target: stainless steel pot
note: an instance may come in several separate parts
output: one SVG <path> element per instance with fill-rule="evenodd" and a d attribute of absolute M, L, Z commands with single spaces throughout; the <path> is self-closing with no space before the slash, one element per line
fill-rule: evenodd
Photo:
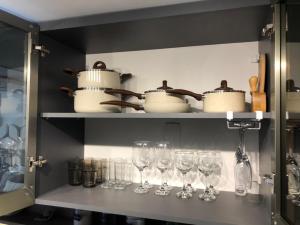
<path fill-rule="evenodd" d="M 113 70 L 111 70 L 107 69 L 105 63 L 101 61 L 98 61 L 94 63 L 93 68 L 92 70 L 80 71 L 75 71 L 71 69 L 67 68 L 64 69 L 64 72 L 72 76 L 73 77 L 78 79 L 78 88 L 85 88 L 89 87 L 100 88 L 112 88 L 117 89 L 121 88 L 121 83 L 125 82 L 127 80 L 133 76 L 129 73 L 125 74 L 121 74 Z"/>
<path fill-rule="evenodd" d="M 119 95 L 108 94 L 104 92 L 107 89 L 91 88 L 84 88 L 78 89 L 75 91 L 68 87 L 60 87 L 60 90 L 67 93 L 69 97 L 74 97 L 74 111 L 77 112 L 102 112 L 111 113 L 120 112 L 122 107 L 110 105 L 101 105 L 98 103 L 105 101 L 120 101 L 121 99 Z"/>
<path fill-rule="evenodd" d="M 287 81 L 287 85 L 286 90 L 287 88 L 286 101 L 286 110 L 289 112 L 300 112 L 300 88 L 295 86 L 294 80 L 290 80 L 292 79 L 288 80 Z"/>

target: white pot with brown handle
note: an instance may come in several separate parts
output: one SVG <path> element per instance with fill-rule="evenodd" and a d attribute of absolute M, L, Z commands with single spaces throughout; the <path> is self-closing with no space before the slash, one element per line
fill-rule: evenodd
<path fill-rule="evenodd" d="M 118 95 L 114 95 L 105 93 L 106 89 L 92 88 L 76 89 L 78 90 L 74 91 L 70 88 L 66 87 L 60 87 L 60 90 L 67 93 L 69 97 L 74 97 L 74 111 L 84 113 L 82 112 L 92 113 L 101 112 L 110 113 L 114 113 L 121 112 L 121 107 L 117 106 L 109 105 L 100 105 L 99 102 L 106 101 L 120 101 L 121 99 L 122 98 Z"/>
<path fill-rule="evenodd" d="M 221 83 L 221 87 L 217 88 L 216 89 L 212 91 L 208 91 L 203 93 L 204 97 L 203 98 L 203 111 L 206 112 L 226 112 L 230 111 L 235 112 L 244 112 L 245 110 L 245 91 L 239 90 L 235 90 L 227 86 L 227 81 L 223 80 Z"/>
<path fill-rule="evenodd" d="M 70 75 L 74 78 L 77 78 L 78 82 L 78 88 L 86 88 L 90 87 L 99 88 L 112 88 L 117 89 L 121 88 L 121 84 L 133 76 L 129 73 L 124 74 L 120 74 L 120 73 L 113 70 L 111 70 L 107 69 L 105 63 L 101 61 L 96 61 L 93 66 L 93 69 L 89 70 L 77 71 L 67 68 L 64 69 L 64 72 Z"/>

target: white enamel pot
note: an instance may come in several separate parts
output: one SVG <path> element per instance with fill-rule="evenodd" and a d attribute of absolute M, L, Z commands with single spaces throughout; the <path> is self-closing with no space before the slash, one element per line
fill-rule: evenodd
<path fill-rule="evenodd" d="M 133 76 L 129 73 L 125 74 L 121 74 L 113 70 L 108 70 L 106 67 L 105 63 L 101 61 L 98 61 L 94 63 L 93 68 L 92 70 L 80 71 L 73 71 L 72 69 L 66 68 L 65 67 L 64 72 L 71 75 L 72 77 L 77 78 L 78 82 L 78 88 L 85 88 L 89 87 L 100 88 L 112 88 L 117 89 L 121 88 L 121 83 L 125 82 L 127 80 Z"/>
<path fill-rule="evenodd" d="M 80 89 L 74 91 L 71 89 L 67 87 L 60 87 L 60 90 L 66 92 L 70 97 L 74 97 L 74 111 L 77 112 L 86 112 L 90 113 L 94 112 L 101 112 L 112 113 L 119 112 L 121 111 L 121 107 L 112 105 L 101 105 L 100 102 L 107 101 L 119 101 L 121 100 L 120 96 L 105 93 L 105 89 L 92 88 Z"/>
<path fill-rule="evenodd" d="M 227 87 L 227 81 L 223 80 L 221 83 L 221 87 L 218 88 L 212 91 L 204 92 L 203 95 L 203 111 L 206 112 L 225 112 L 229 111 L 236 112 L 244 112 L 245 110 L 245 91 L 238 90 L 234 90 L 231 88 Z"/>
<path fill-rule="evenodd" d="M 134 96 L 138 98 L 138 99 L 142 99 L 145 100 L 145 104 L 160 103 L 186 103 L 187 101 L 184 97 L 185 95 L 193 97 L 197 99 L 197 100 L 201 100 L 202 99 L 202 95 L 194 93 L 193 92 L 182 89 L 174 89 L 167 86 L 167 82 L 165 79 L 163 82 L 163 86 L 158 88 L 154 90 L 149 90 L 144 92 L 144 94 L 134 92 L 126 90 L 120 89 L 110 89 L 106 91 L 106 93 L 115 94 L 120 94 L 124 96 Z"/>
<path fill-rule="evenodd" d="M 190 106 L 187 101 L 184 97 L 184 95 L 188 95 L 193 97 L 201 101 L 202 96 L 186 90 L 180 89 L 173 89 L 167 86 L 167 81 L 163 81 L 163 86 L 158 88 L 154 90 L 145 91 L 144 94 L 137 93 L 126 90 L 122 90 L 120 89 L 116 90 L 112 89 L 113 90 L 107 90 L 106 93 L 117 94 L 121 94 L 124 96 L 134 96 L 139 99 L 143 99 L 145 100 L 143 104 L 139 105 L 127 102 L 121 101 L 111 101 L 103 102 L 100 104 L 105 104 L 118 105 L 122 107 L 131 107 L 137 110 L 144 110 L 145 112 L 158 113 L 181 113 L 190 111 Z"/>
<path fill-rule="evenodd" d="M 189 112 L 190 110 L 190 105 L 187 103 L 144 103 L 143 105 L 135 104 L 123 101 L 104 101 L 106 102 L 101 102 L 102 105 L 113 105 L 120 106 L 123 108 L 128 107 L 133 108 L 136 110 L 142 110 L 146 112 L 147 113 L 182 113 Z"/>

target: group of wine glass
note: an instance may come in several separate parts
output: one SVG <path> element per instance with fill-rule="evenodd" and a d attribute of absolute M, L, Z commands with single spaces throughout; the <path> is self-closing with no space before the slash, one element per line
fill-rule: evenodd
<path fill-rule="evenodd" d="M 215 182 L 220 180 L 222 170 L 223 162 L 221 154 L 219 151 L 204 151 L 182 150 L 178 150 L 172 151 L 170 144 L 167 142 L 159 142 L 154 144 L 149 141 L 136 141 L 134 143 L 132 155 L 132 161 L 135 166 L 140 172 L 140 185 L 135 189 L 135 193 L 141 194 L 149 192 L 149 188 L 143 184 L 143 170 L 148 167 L 154 164 L 161 173 L 161 184 L 155 192 L 156 195 L 163 196 L 169 195 L 172 187 L 167 184 L 166 172 L 171 169 L 173 165 L 182 173 L 183 183 L 182 189 L 175 195 L 180 199 L 191 199 L 194 190 L 190 186 L 186 184 L 185 179 L 186 175 L 196 166 L 200 173 L 203 182 L 205 186 L 205 189 L 203 193 L 199 195 L 199 198 L 205 201 L 211 201 L 215 200 L 218 193 L 212 184 Z"/>

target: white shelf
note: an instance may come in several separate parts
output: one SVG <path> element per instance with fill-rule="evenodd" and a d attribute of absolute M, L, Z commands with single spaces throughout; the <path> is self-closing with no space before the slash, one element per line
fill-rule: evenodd
<path fill-rule="evenodd" d="M 138 119 L 142 118 L 147 119 L 162 119 L 166 118 L 175 119 L 227 119 L 227 113 L 206 113 L 202 112 L 198 113 L 58 113 L 52 112 L 48 113 L 41 113 L 41 118 L 109 118 L 114 119 L 112 118 L 121 119 Z M 245 112 L 243 113 L 233 113 L 233 119 L 256 119 L 256 113 L 250 112 Z M 263 113 L 263 119 L 271 119 L 271 113 Z"/>
<path fill-rule="evenodd" d="M 125 191 L 106 189 L 101 189 L 100 187 L 90 188 L 84 188 L 81 186 L 72 186 L 66 185 L 40 196 L 36 200 L 36 204 L 77 209 L 84 210 L 93 211 L 138 217 L 184 223 L 207 225 L 264 225 L 269 224 L 269 219 L 268 214 L 262 203 L 253 200 L 259 200 L 258 196 L 245 197 L 237 197 L 233 192 L 222 192 L 216 201 L 208 203 L 198 199 L 199 192 L 195 193 L 192 199 L 188 200 L 180 200 L 175 197 L 177 189 L 173 190 L 170 196 L 160 197 L 154 195 L 153 191 L 142 195 L 135 194 L 133 191 L 134 185 L 129 186 Z"/>

